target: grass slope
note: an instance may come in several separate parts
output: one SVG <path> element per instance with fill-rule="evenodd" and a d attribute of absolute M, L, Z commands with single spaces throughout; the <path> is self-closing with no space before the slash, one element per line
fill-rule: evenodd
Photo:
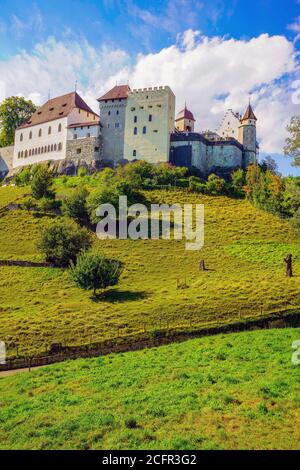
<path fill-rule="evenodd" d="M 20 354 L 38 354 L 46 350 L 52 342 L 61 342 L 70 345 L 116 337 L 119 328 L 124 336 L 142 331 L 145 323 L 148 330 L 170 327 L 196 327 L 231 322 L 236 320 L 300 306 L 299 279 L 300 267 L 299 240 L 287 222 L 254 208 L 246 201 L 221 197 L 210 197 L 178 190 L 148 192 L 147 196 L 152 202 L 177 203 L 203 203 L 205 207 L 205 247 L 200 251 L 185 251 L 185 241 L 147 240 L 120 240 L 101 241 L 95 238 L 93 249 L 122 260 L 125 264 L 125 271 L 118 287 L 109 290 L 97 299 L 74 286 L 67 271 L 43 268 L 0 267 L 0 339 L 6 342 L 9 356 L 15 356 L 17 343 Z M 39 229 L 50 222 L 51 218 L 19 210 L 0 213 L 0 259 L 43 260 L 35 248 Z M 287 279 L 284 273 L 283 256 L 291 251 L 295 256 L 295 278 Z M 0 188 L 0 206 L 20 196 L 21 188 Z M 199 272 L 199 261 L 202 257 L 206 260 L 207 272 Z M 62 196 L 67 191 L 60 184 L 58 190 Z M 177 288 L 178 279 L 180 284 L 188 284 L 186 289 Z M 24 193 L 30 192 L 26 187 Z"/>
<path fill-rule="evenodd" d="M 5 378 L 0 378 L 0 449 L 247 449 L 300 449 L 300 435 L 298 410 L 300 405 L 300 382 L 299 367 L 291 364 L 291 342 L 300 338 L 300 331 L 288 329 L 250 332 L 203 338 L 153 349 L 85 360 L 72 361 Z"/>

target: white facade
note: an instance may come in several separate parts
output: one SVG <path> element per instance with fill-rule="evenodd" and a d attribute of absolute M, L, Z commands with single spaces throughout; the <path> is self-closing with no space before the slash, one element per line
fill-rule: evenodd
<path fill-rule="evenodd" d="M 225 114 L 220 126 L 217 131 L 217 133 L 220 137 L 225 138 L 234 138 L 238 141 L 239 134 L 238 127 L 239 129 L 240 123 L 240 117 L 238 113 L 234 113 L 230 108 Z"/>
<path fill-rule="evenodd" d="M 68 126 L 67 133 L 67 140 L 73 140 L 87 138 L 94 137 L 98 138 L 101 132 L 100 131 L 100 125 L 98 124 L 93 125 L 93 124 L 88 123 L 86 124 L 78 124 L 74 125 L 74 124 Z"/>
<path fill-rule="evenodd" d="M 13 168 L 19 167 L 52 160 L 63 160 L 66 156 L 66 148 L 68 136 L 68 126 L 76 123 L 80 126 L 86 122 L 96 121 L 97 116 L 78 108 L 74 108 L 67 117 L 17 129 L 15 135 L 15 141 L 13 161 Z"/>
<path fill-rule="evenodd" d="M 124 146 L 124 158 L 129 161 L 137 159 L 143 159 L 152 163 L 169 162 L 170 140 L 170 136 L 174 129 L 175 103 L 175 96 L 169 86 L 161 87 L 147 88 L 130 91 L 128 94 L 126 110 Z"/>

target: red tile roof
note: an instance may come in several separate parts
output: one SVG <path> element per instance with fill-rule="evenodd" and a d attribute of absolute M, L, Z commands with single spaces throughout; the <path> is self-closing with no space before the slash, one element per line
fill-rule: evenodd
<path fill-rule="evenodd" d="M 116 99 L 123 99 L 127 98 L 128 94 L 131 90 L 129 86 L 127 85 L 117 85 L 104 95 L 97 100 L 100 101 Z"/>
<path fill-rule="evenodd" d="M 19 127 L 19 129 L 33 126 L 37 125 L 58 119 L 62 118 L 67 117 L 74 108 L 78 108 L 94 115 L 99 117 L 85 102 L 76 92 L 73 92 L 68 94 L 48 100 L 48 101 L 43 105 L 33 114 L 29 120 Z"/>
<path fill-rule="evenodd" d="M 192 112 L 187 109 L 185 105 L 185 108 L 179 112 L 175 120 L 176 121 L 183 119 L 187 119 L 195 121 L 194 117 Z"/>

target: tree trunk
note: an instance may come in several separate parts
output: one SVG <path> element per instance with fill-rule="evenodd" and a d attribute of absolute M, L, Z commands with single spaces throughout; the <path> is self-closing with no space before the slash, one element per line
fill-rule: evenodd
<path fill-rule="evenodd" d="M 286 264 L 286 275 L 287 277 L 291 277 L 293 276 L 292 267 L 292 256 L 290 253 L 284 260 Z"/>
<path fill-rule="evenodd" d="M 200 260 L 200 266 L 199 267 L 200 271 L 205 271 L 205 264 L 204 260 Z"/>

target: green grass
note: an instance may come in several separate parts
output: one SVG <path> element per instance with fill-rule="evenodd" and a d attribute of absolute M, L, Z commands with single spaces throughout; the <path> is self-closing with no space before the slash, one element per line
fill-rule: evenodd
<path fill-rule="evenodd" d="M 177 203 L 205 203 L 205 247 L 200 251 L 185 251 L 185 241 L 147 240 L 114 240 L 100 241 L 95 237 L 93 249 L 125 262 L 125 270 L 117 287 L 110 289 L 95 301 L 90 292 L 83 291 L 74 286 L 67 271 L 37 268 L 0 267 L 0 339 L 6 341 L 9 356 L 16 356 L 16 344 L 20 355 L 43 353 L 52 343 L 60 342 L 70 345 L 101 341 L 105 338 L 115 338 L 120 327 L 122 336 L 135 334 L 143 330 L 145 323 L 148 330 L 164 328 L 196 328 L 235 321 L 241 317 L 245 319 L 277 312 L 300 306 L 299 277 L 300 273 L 299 240 L 287 222 L 254 208 L 246 201 L 221 197 L 210 197 L 182 191 L 147 191 L 147 196 L 152 202 Z M 51 218 L 20 210 L 0 213 L 0 259 L 42 261 L 42 256 L 35 250 L 40 228 L 50 223 Z M 0 205 L 7 205 L 8 201 L 29 192 L 28 188 L 0 188 Z M 283 257 L 291 251 L 295 254 L 294 278 L 289 279 L 285 277 Z M 70 192 L 73 188 L 64 188 L 60 180 L 57 189 L 60 196 Z M 205 259 L 207 271 L 199 273 L 199 262 L 201 258 Z M 177 284 L 186 284 L 187 288 L 178 288 Z"/>
<path fill-rule="evenodd" d="M 285 329 L 260 331 L 214 336 L 147 350 L 91 359 L 71 361 L 0 379 L 0 449 L 237 449 L 300 449 L 299 409 L 300 403 L 300 391 L 299 366 L 291 364 L 292 342 L 300 338 L 300 330 Z"/>

